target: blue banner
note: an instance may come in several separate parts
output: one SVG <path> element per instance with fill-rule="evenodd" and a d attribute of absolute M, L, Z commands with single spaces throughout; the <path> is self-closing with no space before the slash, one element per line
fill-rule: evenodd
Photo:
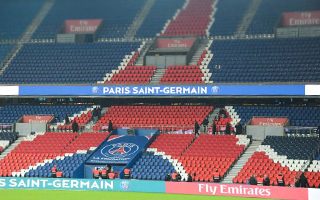
<path fill-rule="evenodd" d="M 48 178 L 14 178 L 0 177 L 0 189 L 37 189 L 60 190 L 93 190 L 116 191 L 144 192 L 158 192 L 165 193 L 165 182 L 161 181 L 154 181 L 132 180 L 124 180 L 118 179 L 114 180 L 88 179 L 70 179 Z"/>
<path fill-rule="evenodd" d="M 153 85 L 133 86 L 113 85 L 111 86 L 19 86 L 19 96 L 261 96 L 305 96 L 305 85 L 159 85 L 157 86 Z"/>
<path fill-rule="evenodd" d="M 148 142 L 148 138 L 144 136 L 120 136 L 120 137 L 103 142 L 94 153 L 90 156 L 86 162 L 86 164 L 126 164 L 130 162 L 138 153 L 144 149 Z"/>

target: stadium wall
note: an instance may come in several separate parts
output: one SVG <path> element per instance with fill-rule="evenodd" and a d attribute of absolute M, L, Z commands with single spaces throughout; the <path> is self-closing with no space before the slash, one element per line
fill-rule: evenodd
<path fill-rule="evenodd" d="M 0 178 L 0 189 L 32 189 L 67 190 L 96 190 L 113 191 L 144 192 L 163 193 L 186 194 L 192 194 L 214 196 L 228 196 L 247 197 L 271 199 L 300 200 L 317 200 L 320 195 L 320 189 L 284 187 L 272 186 L 258 186 L 231 184 L 218 184 L 199 182 L 195 183 L 181 182 L 147 181 L 141 180 L 107 180 L 85 179 L 74 179 L 28 178 L 8 178 Z"/>

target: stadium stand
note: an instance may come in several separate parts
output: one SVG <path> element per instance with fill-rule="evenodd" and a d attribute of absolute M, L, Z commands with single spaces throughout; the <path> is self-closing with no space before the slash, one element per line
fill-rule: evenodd
<path fill-rule="evenodd" d="M 13 47 L 12 45 L 4 44 L 0 44 L 0 63 L 3 62 L 4 58 L 5 58 L 12 48 Z M 0 66 L 0 70 L 1 68 L 3 66 Z"/>
<path fill-rule="evenodd" d="M 51 177 L 51 169 L 55 164 L 59 171 L 63 171 L 63 177 L 70 178 L 74 177 L 74 173 L 84 162 L 90 155 L 90 150 L 94 150 L 97 147 L 108 137 L 109 133 L 82 133 L 69 145 L 65 148 L 64 152 L 68 152 L 61 156 L 57 156 L 56 158 L 52 159 L 45 160 L 42 164 L 32 168 L 32 169 L 24 175 L 27 177 Z"/>
<path fill-rule="evenodd" d="M 164 36 L 206 36 L 208 27 L 209 26 L 213 9 L 213 1 L 209 0 L 189 0 L 183 9 L 179 12 L 177 16 L 173 18 L 173 19 L 162 34 Z M 196 18 L 193 16 L 197 16 Z"/>
<path fill-rule="evenodd" d="M 240 123 L 245 124 L 254 116 L 278 117 L 288 117 L 290 125 L 294 126 L 317 127 L 320 123 L 320 117 L 319 113 L 320 111 L 320 107 L 314 106 L 303 107 L 301 106 L 245 106 L 233 106 L 230 110 L 232 109 L 232 115 L 231 113 L 232 118 L 237 118 L 241 120 Z"/>
<path fill-rule="evenodd" d="M 0 161 L 0 176 L 12 176 L 13 172 L 20 173 L 24 174 L 31 166 L 35 166 L 37 163 L 42 162 L 46 159 L 52 159 L 56 157 L 65 153 L 65 149 L 76 137 L 77 133 L 46 133 L 43 135 L 38 135 L 34 138 L 31 137 L 31 141 L 23 141 Z"/>
<path fill-rule="evenodd" d="M 60 122 L 64 120 L 66 115 L 70 115 L 74 113 L 77 113 L 81 111 L 86 109 L 88 107 L 85 105 L 71 105 L 67 106 L 59 105 L 55 106 L 39 105 L 7 105 L 1 108 L 0 109 L 0 123 L 14 123 L 18 120 L 24 115 L 35 115 L 39 114 L 54 115 L 57 122 Z"/>
<path fill-rule="evenodd" d="M 302 0 L 293 0 L 289 3 L 284 0 L 271 0 L 269 1 L 261 1 L 260 7 L 258 9 L 255 16 L 248 29 L 246 34 L 270 34 L 274 33 L 274 30 L 278 25 L 280 21 L 281 15 L 284 12 L 290 12 L 299 11 L 297 12 L 307 11 L 320 10 L 320 3 L 316 0 L 310 0 L 306 1 Z"/>
<path fill-rule="evenodd" d="M 313 160 L 309 167 L 308 168 L 306 173 L 305 171 L 305 175 L 308 181 L 309 187 L 313 187 L 318 188 L 320 187 L 320 159 L 318 158 L 317 160 Z"/>
<path fill-rule="evenodd" d="M 320 42 L 319 38 L 301 38 L 297 39 L 262 39 L 213 41 L 210 49 L 214 55 L 214 57 L 209 64 L 209 68 L 212 73 L 211 78 L 213 82 L 219 83 L 252 82 L 319 82 L 319 61 L 319 46 Z"/>
<path fill-rule="evenodd" d="M 116 84 L 146 84 L 150 83 L 150 81 L 156 69 L 156 66 L 127 66 L 124 70 L 120 70 L 119 73 L 113 75 L 110 81 L 109 81 L 105 83 Z"/>
<path fill-rule="evenodd" d="M 182 129 L 185 130 L 193 130 L 195 121 L 198 121 L 198 123 L 202 123 L 203 119 L 212 111 L 213 107 L 209 106 L 111 106 L 108 111 L 96 124 L 93 128 L 93 130 L 98 131 L 102 129 L 103 127 L 108 125 L 109 120 L 111 120 L 113 124 L 114 128 L 122 127 L 143 128 L 158 128 L 163 131 L 178 130 Z"/>
<path fill-rule="evenodd" d="M 230 0 L 220 0 L 217 4 L 217 10 L 214 16 L 214 22 L 210 29 L 210 35 L 213 36 L 220 36 L 233 35 L 235 34 L 240 23 L 251 2 L 250 0 L 240 0 L 236 1 Z"/>
<path fill-rule="evenodd" d="M 126 32 L 144 3 L 145 3 L 145 0 L 130 1 L 122 0 L 107 0 L 109 1 L 99 0 L 90 1 L 82 0 L 68 0 L 70 1 L 57 0 L 52 8 L 33 36 L 33 38 L 42 39 L 55 38 L 56 34 L 60 32 L 62 27 L 65 20 L 70 19 L 102 19 L 104 24 L 100 28 L 97 33 L 97 37 L 102 38 L 119 38 L 123 37 Z"/>
<path fill-rule="evenodd" d="M 79 83 L 95 83 L 103 77 L 104 75 L 117 67 L 125 56 L 135 50 L 139 47 L 139 43 L 135 42 L 112 42 L 108 43 L 76 44 L 26 44 L 13 61 L 0 77 L 0 83 Z"/>
<path fill-rule="evenodd" d="M 3 1 L 1 2 L 0 11 L 0 18 L 2 19 L 0 23 L 1 30 L 0 31 L 0 40 L 3 39 L 18 39 L 32 21 L 35 16 L 40 9 L 40 8 L 43 3 L 43 1 L 39 0 L 32 0 L 28 1 L 20 0 L 17 0 L 13 1 Z"/>
<path fill-rule="evenodd" d="M 149 146 L 147 150 L 142 156 L 135 164 L 132 169 L 132 177 L 137 179 L 158 180 L 165 180 L 166 176 L 176 171 L 185 174 L 181 168 L 181 162 L 179 165 L 177 158 L 185 151 L 195 138 L 194 134 L 160 134 L 153 143 Z"/>
<path fill-rule="evenodd" d="M 320 139 L 313 137 L 290 137 L 272 136 L 268 136 L 259 147 L 257 151 L 251 157 L 238 174 L 233 180 L 234 183 L 247 183 L 247 181 L 252 174 L 257 176 L 266 174 L 270 177 L 270 181 L 271 185 L 277 185 L 277 181 L 276 179 L 278 174 L 281 173 L 284 175 L 284 179 L 285 185 L 289 186 L 294 184 L 294 179 L 300 175 L 302 171 L 306 169 L 309 164 L 311 159 L 315 156 L 315 153 L 319 151 L 320 145 Z"/>
<path fill-rule="evenodd" d="M 136 37 L 141 38 L 149 38 L 154 37 L 159 33 L 160 33 L 163 28 L 164 27 L 166 22 L 170 19 L 179 8 L 181 8 L 184 1 L 182 0 L 162 0 L 160 1 L 156 1 L 149 13 L 146 17 L 143 23 L 140 28 L 137 32 Z"/>
<path fill-rule="evenodd" d="M 220 177 L 224 177 L 230 168 L 243 152 L 246 147 L 250 141 L 245 136 L 223 135 L 206 135 L 204 134 L 199 136 L 186 152 L 181 156 L 179 160 L 182 164 L 188 174 L 191 174 L 192 178 L 196 181 L 213 181 L 213 173 L 216 168 L 220 174 Z"/>
<path fill-rule="evenodd" d="M 18 137 L 18 133 L 16 132 L 12 132 L 4 131 L 0 130 L 0 154 L 15 141 Z"/>

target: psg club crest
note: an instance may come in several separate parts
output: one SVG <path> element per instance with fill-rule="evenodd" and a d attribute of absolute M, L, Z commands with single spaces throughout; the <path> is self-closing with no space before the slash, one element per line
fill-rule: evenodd
<path fill-rule="evenodd" d="M 213 86 L 211 89 L 212 93 L 218 93 L 220 90 L 219 86 Z"/>
<path fill-rule="evenodd" d="M 93 86 L 95 87 L 92 87 L 92 92 L 93 94 L 97 94 L 99 92 L 99 88 L 97 86 Z"/>
<path fill-rule="evenodd" d="M 121 181 L 120 183 L 120 187 L 125 191 L 127 191 L 129 188 L 129 182 L 127 181 Z"/>
<path fill-rule="evenodd" d="M 108 158 L 122 158 L 127 157 L 135 153 L 139 150 L 139 146 L 133 143 L 118 143 L 114 144 L 111 144 L 106 146 L 101 150 L 101 154 Z"/>

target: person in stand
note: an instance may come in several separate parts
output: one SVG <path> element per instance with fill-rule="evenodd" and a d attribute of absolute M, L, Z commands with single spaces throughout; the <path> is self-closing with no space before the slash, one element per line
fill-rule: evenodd
<path fill-rule="evenodd" d="M 61 171 L 57 171 L 56 174 L 56 178 L 62 178 L 63 176 L 63 172 Z"/>
<path fill-rule="evenodd" d="M 213 181 L 216 183 L 220 182 L 220 177 L 221 179 L 219 171 L 217 170 L 219 169 L 215 169 L 214 173 L 213 174 Z"/>
<path fill-rule="evenodd" d="M 107 173 L 109 173 L 113 170 L 112 169 L 110 164 L 107 164 L 105 167 L 105 168 L 107 171 Z"/>
<path fill-rule="evenodd" d="M 109 180 L 110 179 L 115 179 L 116 177 L 115 178 L 116 174 L 113 172 L 112 172 L 108 173 Z"/>
<path fill-rule="evenodd" d="M 280 186 L 285 186 L 284 178 L 282 173 L 279 173 L 277 177 L 277 185 Z"/>
<path fill-rule="evenodd" d="M 298 187 L 308 188 L 309 186 L 308 181 L 304 174 L 305 173 L 302 173 L 298 181 Z"/>
<path fill-rule="evenodd" d="M 264 179 L 262 175 L 258 176 L 256 180 L 257 180 L 257 185 L 262 186 L 263 185 L 263 181 Z"/>
<path fill-rule="evenodd" d="M 171 174 L 171 181 L 178 181 L 178 173 L 174 172 Z"/>
<path fill-rule="evenodd" d="M 204 128 L 204 132 L 207 133 L 209 121 L 207 117 L 203 120 L 202 124 Z"/>
<path fill-rule="evenodd" d="M 226 124 L 225 134 L 230 135 L 231 133 L 231 126 L 229 122 Z"/>
<path fill-rule="evenodd" d="M 242 133 L 243 128 L 240 122 L 238 122 L 235 127 L 236 129 L 236 135 L 241 135 Z"/>
<path fill-rule="evenodd" d="M 51 176 L 52 178 L 56 178 L 56 174 L 58 170 L 56 165 L 54 165 L 51 169 Z"/>
<path fill-rule="evenodd" d="M 96 166 L 93 170 L 93 178 L 95 179 L 99 179 L 100 177 L 100 172 L 98 168 Z"/>
<path fill-rule="evenodd" d="M 254 175 L 252 175 L 249 179 L 249 184 L 252 185 L 257 185 L 257 181 Z"/>
<path fill-rule="evenodd" d="M 79 132 L 79 127 L 78 123 L 74 120 L 72 124 L 72 130 L 75 134 L 75 132 Z"/>
<path fill-rule="evenodd" d="M 319 138 L 320 136 L 320 124 L 317 129 L 317 134 Z"/>
<path fill-rule="evenodd" d="M 108 173 L 106 168 L 103 168 L 101 171 L 101 178 L 104 179 L 108 179 Z"/>
<path fill-rule="evenodd" d="M 108 127 L 108 131 L 109 133 L 113 131 L 113 125 L 111 120 L 109 120 Z"/>
<path fill-rule="evenodd" d="M 126 179 L 130 179 L 131 175 L 131 170 L 129 168 L 125 168 L 124 171 L 124 178 Z"/>
<path fill-rule="evenodd" d="M 212 129 L 212 134 L 215 135 L 216 134 L 216 130 L 217 128 L 215 122 L 213 122 Z"/>
<path fill-rule="evenodd" d="M 68 115 L 66 113 L 65 119 L 65 123 L 66 125 L 71 123 L 70 122 Z"/>
<path fill-rule="evenodd" d="M 199 131 L 200 127 L 197 121 L 195 121 L 195 126 L 194 130 L 195 128 L 194 132 L 195 130 L 195 135 L 199 135 Z"/>
<path fill-rule="evenodd" d="M 187 182 L 192 182 L 192 176 L 189 174 L 188 173 Z"/>
<path fill-rule="evenodd" d="M 171 175 L 172 174 L 168 173 L 165 178 L 165 181 L 171 181 Z"/>
<path fill-rule="evenodd" d="M 270 186 L 270 179 L 268 175 L 265 175 L 263 181 L 263 185 L 266 186 Z"/>

